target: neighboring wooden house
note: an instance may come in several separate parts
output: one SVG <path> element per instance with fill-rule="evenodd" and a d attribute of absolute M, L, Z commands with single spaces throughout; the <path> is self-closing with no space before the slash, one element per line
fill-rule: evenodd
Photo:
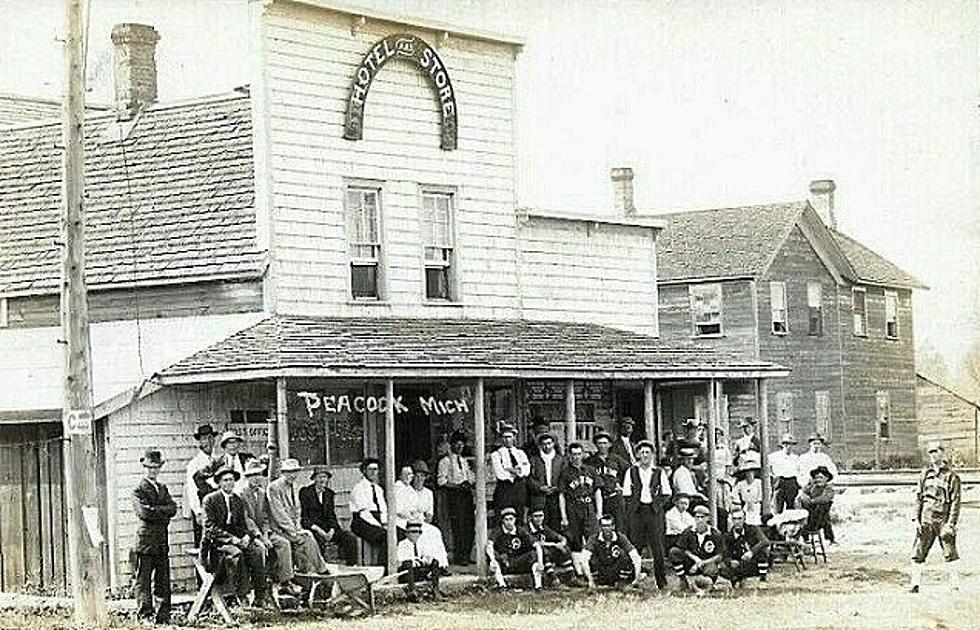
<path fill-rule="evenodd" d="M 919 445 L 924 452 L 926 444 L 933 440 L 940 440 L 944 445 L 948 455 L 955 464 L 973 467 L 980 462 L 980 403 L 967 397 L 940 383 L 921 374 L 916 374 L 917 392 L 916 401 L 919 438 Z"/>
<path fill-rule="evenodd" d="M 59 120 L 62 114 L 62 104 L 60 100 L 40 97 L 0 93 L 0 128 L 17 126 L 45 121 L 49 122 Z M 92 114 L 106 111 L 108 107 L 86 104 L 86 111 Z"/>
<path fill-rule="evenodd" d="M 828 438 L 833 456 L 846 465 L 868 465 L 914 454 L 917 444 L 912 316 L 912 291 L 924 285 L 879 255 L 831 227 L 833 182 L 814 182 L 815 200 L 657 215 L 668 223 L 658 240 L 660 333 L 664 340 L 689 340 L 735 351 L 792 368 L 791 377 L 772 383 L 769 393 L 770 448 L 777 447 L 780 434 L 791 431 L 805 448 L 806 436 L 816 430 Z M 661 396 L 665 419 L 675 423 L 704 413 L 705 397 L 702 387 L 676 387 Z M 738 436 L 737 419 L 755 415 L 753 385 L 731 383 L 725 389 L 732 436 Z M 823 208 L 826 219 L 813 207 Z"/>

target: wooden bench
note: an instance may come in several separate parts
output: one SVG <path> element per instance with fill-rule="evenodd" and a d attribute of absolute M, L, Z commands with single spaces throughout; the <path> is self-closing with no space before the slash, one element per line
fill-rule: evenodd
<path fill-rule="evenodd" d="M 336 572 L 328 574 L 297 573 L 294 577 L 303 582 L 309 582 L 310 586 L 306 604 L 311 608 L 315 606 L 328 606 L 346 599 L 373 615 L 376 611 L 376 605 L 374 587 L 383 583 L 399 579 L 402 573 L 384 577 L 382 567 L 367 566 L 363 567 L 338 567 Z"/>
<path fill-rule="evenodd" d="M 216 592 L 215 587 L 216 576 L 205 569 L 199 558 L 199 549 L 191 548 L 188 553 L 192 555 L 194 567 L 201 580 L 201 584 L 187 617 L 188 623 L 194 623 L 200 615 L 206 602 L 210 600 L 215 609 L 226 623 L 230 625 L 234 623 L 229 610 L 221 595 Z"/>

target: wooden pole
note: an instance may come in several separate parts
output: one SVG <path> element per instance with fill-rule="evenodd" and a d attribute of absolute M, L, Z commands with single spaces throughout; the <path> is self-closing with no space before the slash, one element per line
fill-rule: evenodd
<path fill-rule="evenodd" d="M 277 377 L 276 382 L 276 410 L 275 417 L 270 419 L 269 432 L 267 442 L 267 450 L 270 458 L 268 475 L 270 479 L 275 479 L 278 475 L 281 458 L 288 458 L 288 412 L 287 385 L 285 377 Z"/>
<path fill-rule="evenodd" d="M 104 494 L 97 481 L 97 453 L 93 430 L 93 402 L 91 379 L 89 323 L 85 275 L 84 194 L 84 84 L 83 21 L 81 0 L 66 0 L 67 33 L 65 47 L 67 69 L 62 127 L 64 148 L 62 181 L 63 187 L 63 202 L 61 222 L 62 252 L 61 318 L 64 340 L 64 395 L 63 414 L 65 475 L 69 548 L 69 561 L 75 620 L 78 625 L 107 625 L 108 617 L 105 596 L 105 573 L 100 545 L 104 544 L 98 508 Z"/>
<path fill-rule="evenodd" d="M 482 577 L 486 576 L 486 562 L 485 549 L 488 537 L 487 524 L 487 477 L 485 431 L 484 388 L 484 379 L 477 379 L 474 403 L 474 427 L 475 473 L 476 481 L 475 486 L 476 558 L 477 574 Z"/>
<path fill-rule="evenodd" d="M 566 453 L 568 445 L 576 441 L 576 420 L 575 397 L 575 381 L 570 379 L 566 381 L 565 396 L 565 423 L 566 445 Z"/>
<path fill-rule="evenodd" d="M 655 433 L 654 442 L 657 450 L 656 454 L 658 466 L 663 461 L 664 453 L 664 447 L 662 438 L 663 428 L 663 414 L 662 393 L 659 384 L 655 384 Z"/>
<path fill-rule="evenodd" d="M 644 426 L 646 438 L 655 444 L 656 449 L 655 454 L 655 462 L 659 463 L 660 457 L 659 443 L 660 441 L 657 434 L 655 410 L 654 389 L 654 384 L 652 380 L 646 379 L 643 384 L 644 402 Z"/>
<path fill-rule="evenodd" d="M 718 523 L 717 514 L 717 480 L 715 476 L 715 429 L 718 424 L 718 407 L 717 384 L 716 379 L 710 379 L 708 385 L 708 423 L 706 431 L 707 443 L 707 453 L 706 457 L 707 469 L 707 490 L 710 514 L 710 519 L 712 526 L 717 527 Z"/>
<path fill-rule="evenodd" d="M 768 462 L 769 438 L 768 401 L 767 381 L 761 378 L 756 380 L 757 386 L 757 406 L 759 418 L 759 439 L 761 447 L 760 460 L 761 469 L 760 473 L 762 484 L 762 502 L 763 510 L 771 510 L 771 480 Z"/>
<path fill-rule="evenodd" d="M 397 509 L 396 499 L 394 490 L 395 478 L 395 436 L 394 383 L 393 379 L 386 379 L 386 391 L 387 405 L 385 415 L 385 448 L 384 453 L 385 457 L 384 486 L 385 494 L 388 507 L 388 516 L 386 525 L 387 543 L 387 567 L 388 575 L 394 575 L 397 571 L 397 557 L 396 553 L 397 539 L 395 516 Z"/>

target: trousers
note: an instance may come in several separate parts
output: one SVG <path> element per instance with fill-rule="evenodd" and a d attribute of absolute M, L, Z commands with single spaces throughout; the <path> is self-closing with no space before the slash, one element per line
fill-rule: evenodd
<path fill-rule="evenodd" d="M 171 608 L 171 590 L 169 553 L 165 551 L 160 553 L 136 553 L 135 586 L 137 605 L 137 619 L 152 619 L 157 623 L 169 623 Z M 154 596 L 160 600 L 158 606 L 154 609 Z"/>

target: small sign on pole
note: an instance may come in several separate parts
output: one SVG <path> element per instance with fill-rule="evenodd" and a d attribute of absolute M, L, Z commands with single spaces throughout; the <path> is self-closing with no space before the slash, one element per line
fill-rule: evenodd
<path fill-rule="evenodd" d="M 92 410 L 67 410 L 66 424 L 70 435 L 92 435 L 92 425 L 93 417 Z"/>

